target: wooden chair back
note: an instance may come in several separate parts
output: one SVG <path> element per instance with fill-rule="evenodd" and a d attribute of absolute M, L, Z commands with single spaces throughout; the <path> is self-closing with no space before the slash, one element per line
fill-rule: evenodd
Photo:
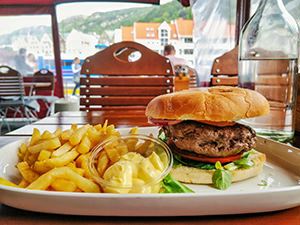
<path fill-rule="evenodd" d="M 80 110 L 86 111 L 90 111 L 105 107 L 108 109 L 144 109 L 151 99 L 162 94 L 174 92 L 174 72 L 170 60 L 163 56 L 138 43 L 130 41 L 124 41 L 112 45 L 90 57 L 86 58 L 82 66 L 80 84 Z"/>
<path fill-rule="evenodd" d="M 37 82 L 41 83 L 42 82 L 47 83 L 51 83 L 51 85 L 50 86 L 40 87 L 36 87 L 34 88 L 35 94 L 43 94 L 47 93 L 48 90 L 53 97 L 54 93 L 54 74 L 50 71 L 47 69 L 42 69 L 34 73 L 33 78 L 33 82 Z"/>
<path fill-rule="evenodd" d="M 21 74 L 17 71 L 13 69 L 8 66 L 3 65 L 1 66 L 0 67 L 0 97 L 8 97 L 10 96 L 23 97 L 25 92 L 24 93 L 24 88 Z"/>
<path fill-rule="evenodd" d="M 237 86 L 238 84 L 238 46 L 235 47 L 235 48 L 219 57 L 217 57 L 214 61 L 213 66 L 211 72 L 212 76 L 211 83 L 212 86 Z"/>

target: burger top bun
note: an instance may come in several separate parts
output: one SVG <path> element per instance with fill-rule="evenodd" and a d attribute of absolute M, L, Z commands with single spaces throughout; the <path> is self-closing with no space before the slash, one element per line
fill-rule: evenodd
<path fill-rule="evenodd" d="M 224 121 L 235 121 L 241 119 L 265 115 L 269 113 L 269 104 L 265 97 L 259 93 L 252 90 L 226 86 L 217 86 L 205 89 L 194 89 L 181 91 L 158 96 L 149 103 L 146 109 L 146 116 L 158 119 L 190 120 Z"/>

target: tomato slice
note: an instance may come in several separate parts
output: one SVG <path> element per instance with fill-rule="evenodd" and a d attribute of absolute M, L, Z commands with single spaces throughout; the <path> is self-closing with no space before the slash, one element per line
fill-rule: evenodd
<path fill-rule="evenodd" d="M 221 121 L 217 122 L 213 121 L 202 120 L 198 120 L 198 122 L 204 123 L 206 124 L 220 127 L 231 126 L 235 125 L 237 123 L 234 121 Z"/>
<path fill-rule="evenodd" d="M 218 160 L 221 163 L 227 163 L 240 159 L 242 157 L 243 153 L 240 153 L 236 155 L 223 157 L 205 157 L 197 156 L 187 155 L 183 153 L 183 154 L 179 152 L 176 152 L 176 154 L 182 157 L 193 160 L 199 161 L 212 163 L 216 163 Z"/>
<path fill-rule="evenodd" d="M 243 152 L 240 153 L 235 155 L 222 157 L 208 157 L 191 152 L 185 150 L 181 150 L 178 148 L 176 146 L 172 140 L 168 139 L 168 143 L 173 152 L 178 155 L 184 158 L 190 159 L 192 160 L 204 162 L 215 163 L 218 161 L 221 163 L 228 163 L 237 160 L 241 158 L 243 154 Z"/>

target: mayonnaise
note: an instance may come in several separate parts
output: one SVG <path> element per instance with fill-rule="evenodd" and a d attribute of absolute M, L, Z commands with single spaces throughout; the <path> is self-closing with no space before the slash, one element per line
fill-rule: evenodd
<path fill-rule="evenodd" d="M 154 183 L 150 185 L 144 185 L 150 182 L 159 178 L 166 165 L 162 162 L 159 156 L 154 152 L 148 157 L 145 157 L 138 153 L 134 152 L 128 152 L 120 157 L 120 160 L 112 165 L 104 172 L 103 179 L 112 185 L 103 187 L 105 192 L 116 193 L 158 193 L 160 189 L 160 183 Z"/>

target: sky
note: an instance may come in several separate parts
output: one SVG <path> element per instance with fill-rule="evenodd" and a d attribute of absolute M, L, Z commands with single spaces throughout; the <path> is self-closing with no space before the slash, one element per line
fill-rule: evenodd
<path fill-rule="evenodd" d="M 83 15 L 87 16 L 92 14 L 95 12 L 104 12 L 116 10 L 129 8 L 144 7 L 150 7 L 152 4 L 131 3 L 115 2 L 111 3 L 103 2 L 98 3 L 92 2 L 86 3 L 69 3 L 61 4 L 57 5 L 57 16 L 58 22 L 62 21 L 62 20 L 72 16 L 79 15 Z M 50 15 L 34 15 L 32 16 L 0 16 L 0 34 L 10 33 L 15 30 L 25 27 L 35 26 L 42 25 L 51 25 L 51 19 Z M 173 0 L 160 0 L 161 5 Z"/>

